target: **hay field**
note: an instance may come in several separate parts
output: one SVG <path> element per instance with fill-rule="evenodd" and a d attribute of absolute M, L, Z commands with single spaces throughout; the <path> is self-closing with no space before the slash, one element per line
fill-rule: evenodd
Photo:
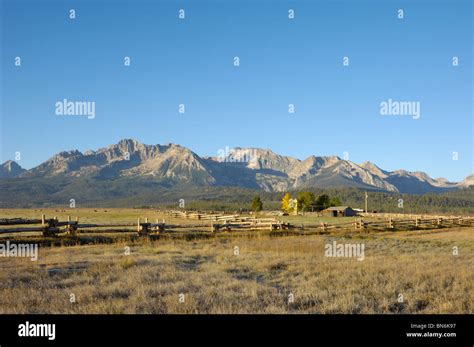
<path fill-rule="evenodd" d="M 107 244 L 40 248 L 38 262 L 23 258 L 0 258 L 0 313 L 324 313 L 474 313 L 474 228 L 451 228 L 431 231 L 360 233 L 274 237 L 266 235 L 250 237 L 222 237 L 189 241 L 178 239 L 151 241 L 147 239 Z M 325 246 L 334 241 L 339 244 L 364 244 L 365 253 L 362 262 L 353 257 L 325 257 Z M 132 210 L 116 212 L 119 218 L 129 218 Z"/>

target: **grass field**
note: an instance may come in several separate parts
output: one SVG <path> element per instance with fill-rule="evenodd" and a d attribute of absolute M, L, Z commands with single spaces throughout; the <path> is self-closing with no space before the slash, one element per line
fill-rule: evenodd
<path fill-rule="evenodd" d="M 182 239 L 150 241 L 146 239 L 136 241 L 66 247 L 40 247 L 38 262 L 23 258 L 0 258 L 0 313 L 474 313 L 474 228 L 451 228 L 446 230 L 366 233 L 350 233 L 343 235 L 318 235 L 271 237 L 263 235 L 251 237 L 223 237 L 189 241 Z M 127 221 L 146 216 L 143 210 L 96 210 L 75 211 L 1 210 L 1 217 L 37 217 L 42 213 L 62 219 L 69 214 L 97 222 L 112 218 Z M 360 261 L 352 257 L 325 257 L 325 245 L 334 242 L 345 244 L 363 244 L 365 248 L 364 260 Z M 453 246 L 459 251 L 458 255 L 453 255 Z"/>
<path fill-rule="evenodd" d="M 185 224 L 195 224 L 199 222 L 198 220 L 172 218 L 161 211 L 153 209 L 109 208 L 79 208 L 75 209 L 0 209 L 0 218 L 13 218 L 17 217 L 30 218 L 35 218 L 40 219 L 42 214 L 45 214 L 46 218 L 58 217 L 59 220 L 66 220 L 69 215 L 74 218 L 77 216 L 81 222 L 95 223 L 108 222 L 128 222 L 135 223 L 139 217 L 143 219 L 147 217 L 151 220 L 160 219 L 158 220 L 166 219 L 167 222 Z M 296 224 L 316 223 L 325 222 L 330 222 L 334 224 L 351 221 L 357 218 L 340 218 L 322 217 L 316 218 L 309 215 L 307 216 L 278 216 L 277 218 L 285 222 L 290 222 Z M 264 212 L 257 215 L 266 216 Z"/>

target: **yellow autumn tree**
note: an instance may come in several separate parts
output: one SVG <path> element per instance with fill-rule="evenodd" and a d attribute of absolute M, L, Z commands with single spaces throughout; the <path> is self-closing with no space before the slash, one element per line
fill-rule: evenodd
<path fill-rule="evenodd" d="M 290 193 L 286 193 L 283 198 L 281 204 L 281 209 L 285 212 L 290 213 L 293 209 L 290 202 L 292 199 L 291 195 Z"/>

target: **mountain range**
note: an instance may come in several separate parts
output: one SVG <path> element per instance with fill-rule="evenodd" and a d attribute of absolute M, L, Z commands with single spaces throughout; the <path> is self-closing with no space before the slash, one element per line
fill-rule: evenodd
<path fill-rule="evenodd" d="M 474 185 L 474 175 L 470 175 L 462 182 L 451 182 L 442 178 L 435 179 L 423 172 L 412 172 L 404 170 L 387 171 L 368 161 L 360 164 L 334 156 L 311 156 L 303 160 L 277 154 L 268 149 L 250 148 L 238 148 L 222 150 L 214 157 L 201 157 L 189 149 L 176 144 L 158 145 L 147 145 L 132 139 L 123 139 L 116 144 L 93 151 L 89 150 L 83 153 L 77 150 L 65 151 L 59 153 L 37 166 L 28 170 L 23 169 L 17 162 L 9 160 L 0 166 L 0 181 L 7 179 L 9 187 L 26 179 L 39 182 L 43 179 L 59 178 L 70 179 L 86 178 L 90 181 L 105 181 L 119 179 L 144 179 L 151 180 L 170 187 L 192 187 L 215 186 L 238 187 L 264 190 L 268 192 L 279 192 L 309 188 L 352 187 L 373 190 L 414 194 L 420 194 L 458 189 Z"/>

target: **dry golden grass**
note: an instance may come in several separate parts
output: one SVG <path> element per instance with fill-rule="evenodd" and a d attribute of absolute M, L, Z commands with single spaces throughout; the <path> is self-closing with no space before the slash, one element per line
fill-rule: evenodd
<path fill-rule="evenodd" d="M 332 236 L 323 235 L 280 237 L 222 237 L 196 241 L 166 240 L 67 247 L 41 248 L 37 263 L 21 258 L 0 258 L 0 313 L 474 313 L 474 228 L 459 228 L 433 232 L 410 232 L 359 234 Z M 365 243 L 365 260 L 359 262 L 354 258 L 329 258 L 324 256 L 324 245 L 334 239 L 341 243 Z M 453 246 L 458 246 L 459 256 L 453 256 Z M 291 292 L 294 296 L 294 303 L 287 302 Z M 70 303 L 70 294 L 75 294 L 76 302 Z M 130 255 L 125 255 L 126 247 L 130 247 Z M 403 295 L 403 302 L 398 302 L 399 294 Z M 184 294 L 184 302 L 180 302 L 180 294 Z M 234 255 L 236 245 L 240 255 Z"/>

